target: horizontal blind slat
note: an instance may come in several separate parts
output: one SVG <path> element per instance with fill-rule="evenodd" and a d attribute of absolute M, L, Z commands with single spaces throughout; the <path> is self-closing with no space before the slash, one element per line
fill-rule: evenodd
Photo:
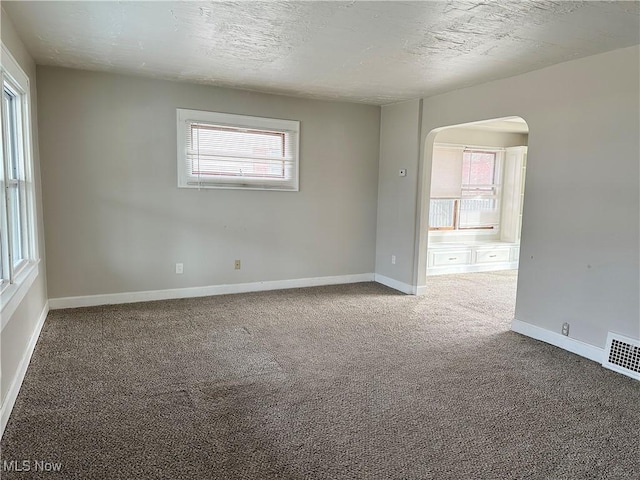
<path fill-rule="evenodd" d="M 252 161 L 270 163 L 294 163 L 294 159 L 289 157 L 271 157 L 249 156 L 226 155 L 222 155 L 218 153 L 206 153 L 194 151 L 187 151 L 187 156 L 194 161 L 198 159 L 202 160 L 217 161 L 215 160 L 224 161 Z"/>

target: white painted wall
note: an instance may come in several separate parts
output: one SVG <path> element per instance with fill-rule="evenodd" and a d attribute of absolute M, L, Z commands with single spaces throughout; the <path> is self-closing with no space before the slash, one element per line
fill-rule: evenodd
<path fill-rule="evenodd" d="M 415 254 L 414 285 L 424 286 L 426 282 L 427 210 L 431 168 L 431 145 L 440 127 L 509 116 L 522 116 L 529 125 L 529 147 L 516 319 L 558 333 L 563 322 L 571 322 L 571 337 L 588 344 L 604 348 L 607 330 L 611 330 L 635 338 L 640 338 L 639 283 L 639 133 L 639 69 L 640 47 L 635 46 L 573 61 L 517 76 L 424 99 L 421 130 L 423 160 L 417 190 L 404 192 L 402 196 L 379 196 L 380 208 L 386 211 L 402 211 L 415 208 L 413 192 L 418 196 L 418 224 L 378 225 L 378 237 L 395 236 L 406 238 L 416 235 L 419 255 Z M 390 188 L 397 181 L 391 168 L 395 160 L 381 154 L 380 191 Z M 403 264 L 402 268 L 390 273 L 394 279 L 406 281 L 413 269 Z M 382 125 L 391 119 L 392 107 L 382 110 Z M 400 255 L 414 255 L 413 249 L 404 244 Z"/>
<path fill-rule="evenodd" d="M 448 143 L 475 146 L 508 147 L 527 145 L 527 134 L 516 133 L 498 132 L 461 127 L 443 129 L 437 136 L 436 142 L 441 143 Z"/>
<path fill-rule="evenodd" d="M 42 208 L 37 120 L 36 71 L 35 63 L 25 48 L 8 16 L 2 10 L 1 19 L 1 40 L 30 79 L 32 133 L 33 145 L 34 177 L 36 184 L 36 202 L 37 224 L 41 260 L 39 268 L 40 273 L 10 319 L 3 318 L 1 323 L 5 325 L 0 334 L 0 369 L 1 373 L 0 388 L 0 436 L 12 406 L 29 358 L 43 315 L 46 315 L 47 299 L 46 272 L 44 258 L 45 251 L 42 222 Z"/>
<path fill-rule="evenodd" d="M 419 126 L 421 111 L 421 100 L 414 100 L 382 107 L 380 130 L 380 172 L 379 176 L 376 245 L 376 258 L 375 269 L 376 275 L 388 278 L 406 285 L 411 285 L 414 262 L 413 252 L 414 242 L 413 230 L 416 222 L 416 191 L 418 179 L 418 160 L 420 131 Z M 407 173 L 405 177 L 399 177 L 399 169 L 406 169 Z M 390 262 L 393 254 L 396 258 L 396 264 Z M 393 287 L 403 290 L 398 284 Z"/>
<path fill-rule="evenodd" d="M 380 108 L 376 106 L 320 101 L 199 85 L 38 66 L 38 83 L 45 225 L 47 244 L 49 297 L 53 298 L 131 292 L 374 273 Z M 297 120 L 301 121 L 300 150 L 300 192 L 178 189 L 176 174 L 176 107 Z M 176 262 L 184 263 L 184 275 L 175 275 Z M 242 260 L 242 270 L 234 270 L 234 259 Z"/>

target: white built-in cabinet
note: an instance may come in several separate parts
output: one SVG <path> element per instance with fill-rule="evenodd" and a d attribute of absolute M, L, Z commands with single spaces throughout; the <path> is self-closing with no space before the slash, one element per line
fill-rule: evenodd
<path fill-rule="evenodd" d="M 427 270 L 428 275 L 514 269 L 518 268 L 522 219 L 527 153 L 527 146 L 506 147 L 503 165 L 500 229 L 498 234 L 488 235 L 481 233 L 466 232 L 466 235 L 454 232 L 430 232 L 428 249 Z"/>
<path fill-rule="evenodd" d="M 437 244 L 428 248 L 428 266 L 427 271 L 428 275 L 433 275 L 451 273 L 458 273 L 501 270 L 516 269 L 518 265 L 519 251 L 519 244 L 495 241 L 496 242 L 458 243 Z"/>
<path fill-rule="evenodd" d="M 502 207 L 500 230 L 500 240 L 507 242 L 519 242 L 522 223 L 522 217 L 524 194 L 524 185 L 526 169 L 527 150 L 526 146 L 506 148 L 503 176 L 503 184 Z"/>

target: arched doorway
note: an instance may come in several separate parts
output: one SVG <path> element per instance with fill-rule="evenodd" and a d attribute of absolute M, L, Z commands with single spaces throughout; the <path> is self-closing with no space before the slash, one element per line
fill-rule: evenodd
<path fill-rule="evenodd" d="M 424 146 L 423 175 L 419 196 L 418 237 L 416 243 L 416 267 L 414 271 L 418 293 L 424 293 L 428 282 L 427 275 L 508 269 L 518 268 L 519 247 L 523 215 L 525 173 L 529 130 L 526 121 L 520 117 L 506 117 L 457 125 L 444 126 L 433 130 L 426 137 Z"/>

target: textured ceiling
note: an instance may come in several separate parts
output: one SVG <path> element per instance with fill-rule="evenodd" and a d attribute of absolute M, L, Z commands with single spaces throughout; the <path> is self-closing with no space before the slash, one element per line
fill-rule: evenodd
<path fill-rule="evenodd" d="M 496 1 L 455 1 L 426 2 L 63 2 L 1 2 L 38 64 L 133 74 L 319 98 L 382 104 L 435 94 L 540 68 L 553 64 L 640 43 L 640 2 Z"/>

